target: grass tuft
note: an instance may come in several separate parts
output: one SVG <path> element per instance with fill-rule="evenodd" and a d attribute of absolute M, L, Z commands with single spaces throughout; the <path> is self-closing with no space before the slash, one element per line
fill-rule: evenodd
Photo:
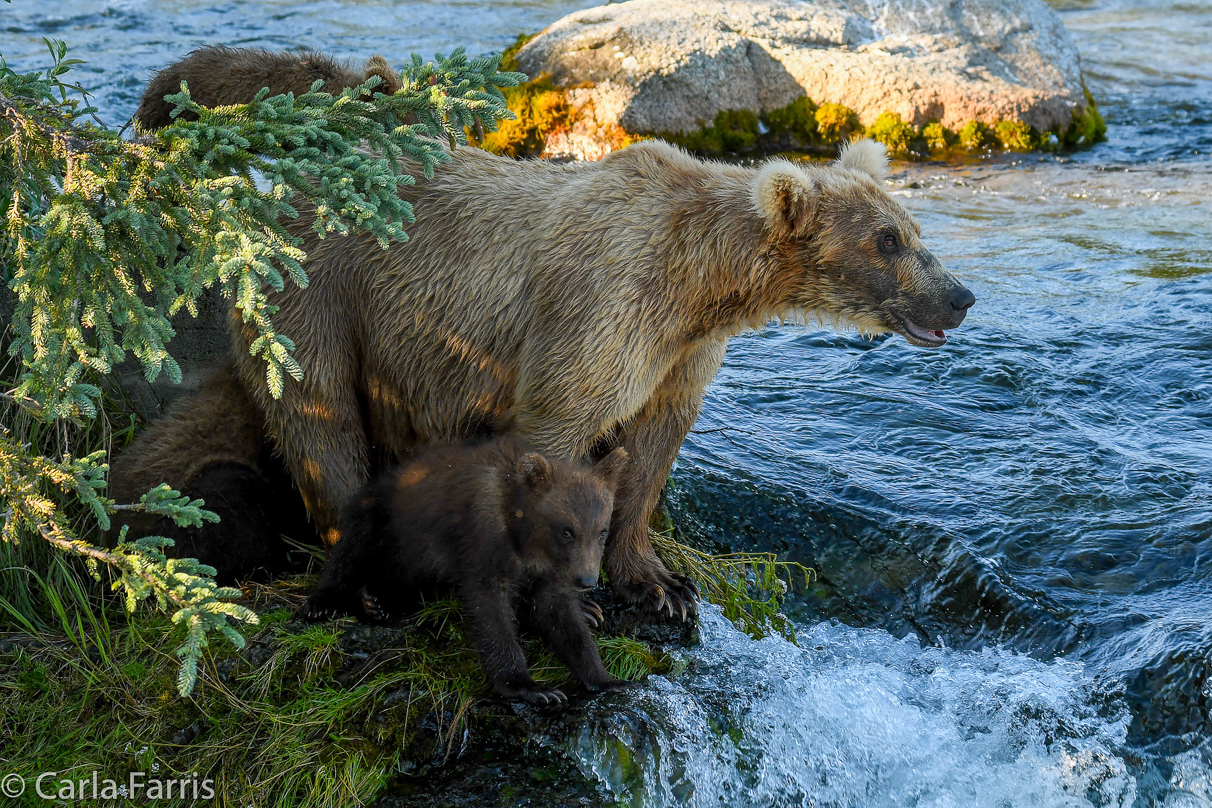
<path fill-rule="evenodd" d="M 676 541 L 671 530 L 653 531 L 649 534 L 655 550 L 670 569 L 688 576 L 698 585 L 704 598 L 720 607 L 725 617 L 756 640 L 773 633 L 795 642 L 794 626 L 780 611 L 785 596 L 801 579 L 806 589 L 816 574 L 813 570 L 795 562 L 778 561 L 774 553 L 734 553 L 719 555 L 708 554 Z"/>

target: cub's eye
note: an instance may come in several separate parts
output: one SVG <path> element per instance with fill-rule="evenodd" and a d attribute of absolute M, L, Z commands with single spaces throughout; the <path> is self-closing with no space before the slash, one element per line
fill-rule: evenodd
<path fill-rule="evenodd" d="M 884 253 L 891 254 L 896 253 L 899 249 L 899 241 L 896 235 L 890 234 L 885 234 L 881 240 L 881 246 Z"/>
<path fill-rule="evenodd" d="M 599 535 L 600 541 L 605 542 L 608 537 L 608 530 L 603 530 Z"/>
<path fill-rule="evenodd" d="M 573 530 L 569 528 L 565 528 L 562 534 L 564 538 L 568 540 L 572 540 L 574 536 Z"/>

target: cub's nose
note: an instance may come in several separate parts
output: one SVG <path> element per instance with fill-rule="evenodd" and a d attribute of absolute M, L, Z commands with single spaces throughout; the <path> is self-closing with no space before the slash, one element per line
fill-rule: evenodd
<path fill-rule="evenodd" d="M 974 295 L 968 288 L 961 286 L 957 286 L 952 292 L 950 298 L 950 305 L 956 326 L 963 320 L 967 310 L 977 301 Z"/>
<path fill-rule="evenodd" d="M 597 583 L 597 575 L 591 576 L 579 576 L 574 583 L 580 588 L 587 589 L 591 589 L 595 587 Z"/>

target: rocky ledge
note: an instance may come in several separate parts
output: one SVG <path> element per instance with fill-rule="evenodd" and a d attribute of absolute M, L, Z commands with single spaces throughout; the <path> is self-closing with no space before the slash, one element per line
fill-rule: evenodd
<path fill-rule="evenodd" d="M 753 146 L 812 149 L 864 132 L 886 143 L 895 154 L 934 153 L 959 147 L 971 151 L 999 147 L 1017 150 L 1086 145 L 1102 136 L 1103 124 L 1083 84 L 1078 51 L 1056 13 L 1038 0 L 631 0 L 576 12 L 556 22 L 512 53 L 518 68 L 534 78 L 515 98 L 524 120 L 493 137 L 500 151 L 595 159 L 638 136 L 660 135 L 702 152 L 740 151 Z"/>

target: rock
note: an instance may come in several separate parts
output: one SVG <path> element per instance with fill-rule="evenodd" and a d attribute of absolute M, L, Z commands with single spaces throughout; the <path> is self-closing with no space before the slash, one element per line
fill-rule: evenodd
<path fill-rule="evenodd" d="M 632 0 L 576 12 L 552 24 L 517 52 L 518 68 L 534 77 L 547 72 L 581 113 L 575 125 L 547 141 L 547 152 L 553 154 L 601 150 L 599 132 L 620 128 L 629 134 L 688 134 L 710 126 L 722 110 L 747 110 L 762 116 L 807 95 L 815 104 L 837 103 L 856 111 L 862 124 L 869 126 L 883 113 L 893 113 L 915 128 L 934 120 L 955 131 L 971 122 L 1021 121 L 1039 132 L 1065 129 L 1087 106 L 1077 49 L 1056 14 L 1040 0 L 748 0 Z"/>

